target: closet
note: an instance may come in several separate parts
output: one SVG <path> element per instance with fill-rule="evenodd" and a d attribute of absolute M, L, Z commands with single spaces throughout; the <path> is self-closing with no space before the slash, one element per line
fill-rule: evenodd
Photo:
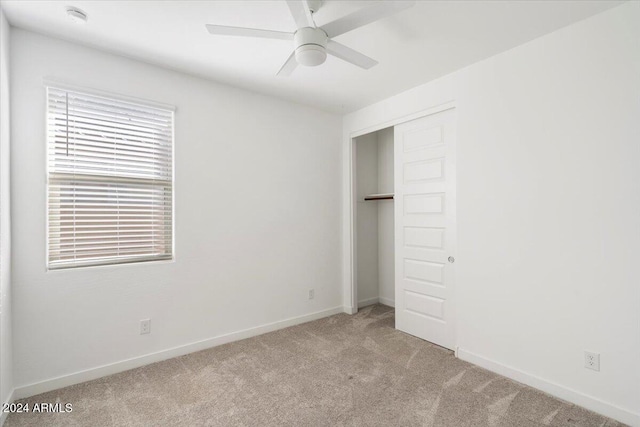
<path fill-rule="evenodd" d="M 352 242 L 354 250 L 352 261 L 352 291 L 358 308 L 377 303 L 395 307 L 395 325 L 397 329 L 450 349 L 455 348 L 455 291 L 456 211 L 456 131 L 455 108 L 449 104 L 432 113 L 406 121 L 399 121 L 391 127 L 352 137 L 352 201 L 353 215 Z"/>
<path fill-rule="evenodd" d="M 355 159 L 356 217 L 357 273 L 357 295 L 358 309 L 378 302 L 393 307 L 395 290 L 394 281 L 394 205 L 393 201 L 394 183 L 394 129 L 391 127 L 355 138 Z"/>

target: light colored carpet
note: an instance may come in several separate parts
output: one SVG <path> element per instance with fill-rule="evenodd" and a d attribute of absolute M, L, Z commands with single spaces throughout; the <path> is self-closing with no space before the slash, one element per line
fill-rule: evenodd
<path fill-rule="evenodd" d="M 505 426 L 530 427 L 543 425 L 560 426 L 621 426 L 618 423 L 455 358 L 450 351 L 395 330 L 393 309 L 375 304 L 352 316 L 342 314 L 241 341 L 157 363 L 100 379 L 32 397 L 25 402 L 73 402 L 73 413 L 10 414 L 5 427 L 32 426 L 406 426 Z"/>

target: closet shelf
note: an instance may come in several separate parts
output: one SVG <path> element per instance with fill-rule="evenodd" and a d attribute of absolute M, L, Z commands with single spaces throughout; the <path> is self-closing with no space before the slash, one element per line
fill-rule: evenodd
<path fill-rule="evenodd" d="M 364 197 L 365 202 L 366 201 L 381 200 L 385 200 L 394 199 L 394 194 L 392 193 L 383 193 L 379 194 L 371 194 Z"/>

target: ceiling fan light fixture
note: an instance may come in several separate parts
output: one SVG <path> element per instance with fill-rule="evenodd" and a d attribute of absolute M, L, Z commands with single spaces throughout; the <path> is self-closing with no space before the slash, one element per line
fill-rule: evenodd
<path fill-rule="evenodd" d="M 326 50 L 323 46 L 312 44 L 299 46 L 295 51 L 296 61 L 300 64 L 306 66 L 316 66 L 320 65 L 325 62 L 327 55 Z"/>
<path fill-rule="evenodd" d="M 327 56 L 326 47 L 328 39 L 326 33 L 319 28 L 305 27 L 297 30 L 294 36 L 295 57 L 298 64 L 306 66 L 318 66 L 325 62 Z"/>
<path fill-rule="evenodd" d="M 324 63 L 328 54 L 367 70 L 379 63 L 375 60 L 332 39 L 333 38 L 391 15 L 414 5 L 416 1 L 392 1 L 378 2 L 374 5 L 361 9 L 318 27 L 314 21 L 313 14 L 322 6 L 323 0 L 285 0 L 298 29 L 294 33 L 261 29 L 207 24 L 206 28 L 211 34 L 240 36 L 287 40 L 293 40 L 293 50 L 277 73 L 278 76 L 289 76 L 295 70 L 298 65 L 311 66 L 317 66 Z"/>

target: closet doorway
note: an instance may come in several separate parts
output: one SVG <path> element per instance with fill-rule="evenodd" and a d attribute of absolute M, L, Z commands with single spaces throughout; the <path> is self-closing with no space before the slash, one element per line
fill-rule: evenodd
<path fill-rule="evenodd" d="M 364 135 L 354 139 L 356 157 L 355 166 L 356 177 L 355 181 L 356 197 L 355 203 L 356 221 L 356 252 L 357 302 L 359 308 L 378 303 L 395 307 L 394 244 L 394 128 L 390 127 L 382 130 Z"/>
<path fill-rule="evenodd" d="M 455 257 L 456 245 L 455 142 L 455 108 L 449 107 L 418 118 L 396 123 L 391 126 L 352 137 L 353 221 L 353 242 L 352 289 L 358 309 L 378 302 L 395 308 L 396 328 L 418 337 L 450 349 L 455 349 Z"/>

